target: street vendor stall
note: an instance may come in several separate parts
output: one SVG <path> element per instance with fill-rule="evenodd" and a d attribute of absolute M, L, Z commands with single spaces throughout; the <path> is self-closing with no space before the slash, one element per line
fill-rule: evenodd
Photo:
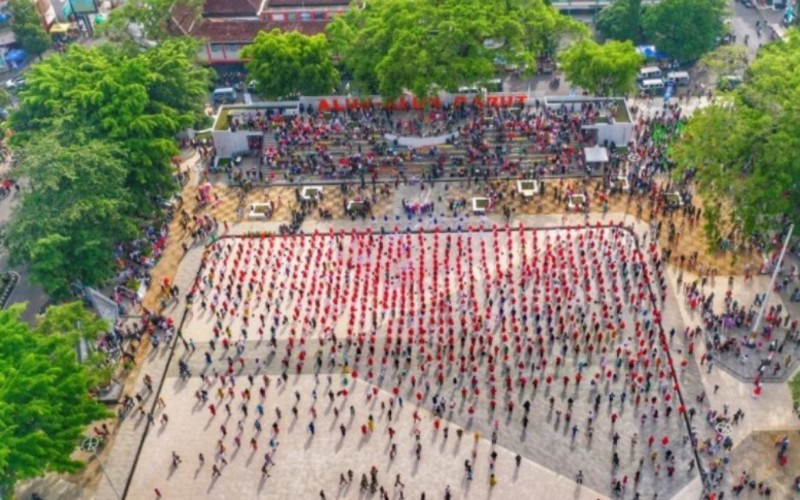
<path fill-rule="evenodd" d="M 584 150 L 584 157 L 586 166 L 593 169 L 598 168 L 602 168 L 609 162 L 609 157 L 607 149 L 603 147 L 586 147 Z"/>

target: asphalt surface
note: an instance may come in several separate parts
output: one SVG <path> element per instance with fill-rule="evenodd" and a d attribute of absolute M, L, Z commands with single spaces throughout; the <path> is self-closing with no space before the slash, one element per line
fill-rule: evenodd
<path fill-rule="evenodd" d="M 30 282 L 28 273 L 24 266 L 9 267 L 8 260 L 9 259 L 8 252 L 4 246 L 0 246 L 0 270 L 7 270 L 16 271 L 20 276 L 20 280 L 9 298 L 9 305 L 22 302 L 27 302 L 28 306 L 22 317 L 26 321 L 33 325 L 36 315 L 46 303 L 48 298 L 41 287 Z M 12 194 L 0 200 L 0 228 L 5 228 L 11 216 L 13 207 L 20 200 L 14 198 Z M 9 169 L 8 164 L 3 164 L 0 168 L 0 176 L 5 176 Z"/>

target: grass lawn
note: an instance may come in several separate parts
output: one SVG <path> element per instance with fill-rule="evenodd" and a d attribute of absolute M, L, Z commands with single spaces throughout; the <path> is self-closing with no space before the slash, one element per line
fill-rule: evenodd
<path fill-rule="evenodd" d="M 795 409 L 800 408 L 800 372 L 795 377 L 788 382 L 789 384 Z"/>

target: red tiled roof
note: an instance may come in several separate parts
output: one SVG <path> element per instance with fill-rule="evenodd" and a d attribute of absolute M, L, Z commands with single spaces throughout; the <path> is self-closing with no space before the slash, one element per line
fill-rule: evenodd
<path fill-rule="evenodd" d="M 183 4 L 179 3 L 174 6 L 171 12 L 171 18 L 168 24 L 169 31 L 178 36 L 188 34 L 195 28 L 198 23 L 195 11 Z"/>
<path fill-rule="evenodd" d="M 329 7 L 327 6 L 336 7 L 347 7 L 351 3 L 347 0 L 268 0 L 266 11 L 275 7 L 285 8 L 289 7 L 293 8 L 302 7 L 318 7 L 322 6 Z"/>
<path fill-rule="evenodd" d="M 203 9 L 203 15 L 207 17 L 218 16 L 254 16 L 258 15 L 261 4 L 261 0 L 207 0 Z"/>
<path fill-rule="evenodd" d="M 285 31 L 297 31 L 306 35 L 313 35 L 323 33 L 328 21 L 282 22 L 261 21 L 255 20 L 213 19 L 205 19 L 189 34 L 198 38 L 204 38 L 211 42 L 230 42 L 247 43 L 253 40 L 260 31 L 270 31 L 276 28 Z"/>

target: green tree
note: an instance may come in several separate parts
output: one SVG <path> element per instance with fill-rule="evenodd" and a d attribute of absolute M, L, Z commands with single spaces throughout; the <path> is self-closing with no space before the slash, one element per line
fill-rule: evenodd
<path fill-rule="evenodd" d="M 80 341 L 85 341 L 93 346 L 101 336 L 111 331 L 109 323 L 99 317 L 92 311 L 86 308 L 80 300 L 49 307 L 44 314 L 37 320 L 36 331 L 44 335 L 60 335 L 68 338 L 72 345 L 77 345 Z M 89 378 L 88 383 L 90 388 L 96 388 L 105 386 L 110 382 L 116 365 L 107 362 L 107 354 L 90 348 L 89 357 L 82 362 L 89 368 L 87 374 Z"/>
<path fill-rule="evenodd" d="M 50 296 L 61 297 L 69 293 L 70 284 L 76 280 L 87 285 L 94 285 L 106 279 L 114 270 L 113 246 L 137 234 L 136 220 L 133 215 L 135 208 L 130 192 L 125 186 L 127 172 L 122 151 L 117 147 L 99 140 L 64 146 L 58 136 L 46 135 L 29 142 L 16 152 L 21 168 L 20 175 L 28 180 L 22 200 L 13 211 L 6 242 L 13 264 L 29 264 L 31 280 L 42 285 Z"/>
<path fill-rule="evenodd" d="M 607 38 L 618 40 L 630 40 L 637 44 L 641 40 L 642 36 L 641 16 L 643 7 L 640 0 L 614 0 L 613 2 L 602 9 L 598 14 L 595 23 L 597 30 Z"/>
<path fill-rule="evenodd" d="M 422 0 L 379 0 L 365 3 L 363 7 L 355 4 L 343 15 L 337 17 L 328 27 L 334 51 L 340 57 L 347 72 L 353 75 L 353 87 L 360 93 L 377 93 L 393 99 L 408 90 L 419 96 L 426 96 L 439 89 L 454 90 L 463 85 L 469 85 L 493 78 L 497 61 L 523 68 L 529 73 L 535 70 L 537 56 L 552 53 L 565 35 L 583 35 L 588 31 L 581 23 L 562 14 L 542 0 L 508 0 L 500 3 L 475 0 L 443 0 L 435 4 Z"/>
<path fill-rule="evenodd" d="M 2 88 L 0 88 L 0 108 L 4 109 L 10 106 L 12 102 L 11 97 L 9 93 L 6 89 Z"/>
<path fill-rule="evenodd" d="M 718 38 L 723 34 L 726 11 L 726 0 L 663 0 L 657 4 L 649 7 L 645 12 L 642 19 L 643 28 L 647 39 L 661 51 L 682 62 L 692 62 L 713 49 Z"/>
<path fill-rule="evenodd" d="M 713 51 L 706 54 L 699 60 L 699 66 L 715 78 L 726 75 L 739 75 L 747 68 L 748 62 L 748 52 L 746 47 L 737 45 L 722 45 Z"/>
<path fill-rule="evenodd" d="M 77 362 L 75 345 L 70 337 L 40 331 L 21 320 L 20 315 L 25 308 L 25 304 L 18 304 L 0 312 L 0 490 L 10 492 L 17 481 L 38 477 L 49 471 L 69 473 L 79 471 L 85 465 L 71 457 L 84 434 L 86 426 L 99 419 L 110 416 L 108 411 L 88 394 L 92 390 L 90 368 Z"/>
<path fill-rule="evenodd" d="M 113 41 L 125 43 L 133 42 L 132 45 L 139 45 L 145 40 L 155 42 L 161 42 L 171 37 L 170 24 L 173 18 L 182 25 L 187 25 L 200 20 L 205 0 L 128 0 L 110 12 L 107 22 L 99 25 L 99 32 Z M 179 32 L 179 28 L 173 25 L 173 32 Z"/>
<path fill-rule="evenodd" d="M 37 12 L 34 4 L 27 0 L 10 0 L 8 4 L 8 8 L 12 18 L 11 27 L 17 41 L 22 48 L 29 54 L 40 58 L 45 51 L 51 47 L 52 41 L 49 35 L 44 29 L 41 18 Z"/>
<path fill-rule="evenodd" d="M 597 95 L 604 96 L 619 95 L 624 94 L 634 89 L 637 73 L 645 59 L 639 54 L 631 41 L 622 42 L 613 40 L 600 45 L 590 39 L 584 39 L 563 50 L 559 57 L 562 69 L 568 81 Z"/>
<path fill-rule="evenodd" d="M 284 33 L 277 29 L 268 32 L 260 32 L 252 42 L 242 50 L 242 57 L 248 60 L 246 67 L 248 74 L 257 81 L 256 87 L 259 93 L 271 99 L 278 99 L 291 94 L 314 95 L 327 95 L 332 93 L 339 80 L 339 75 L 331 60 L 331 51 L 327 38 L 323 35 L 308 36 L 294 31 Z"/>
<path fill-rule="evenodd" d="M 20 91 L 20 107 L 10 116 L 14 134 L 12 142 L 19 145 L 39 135 L 57 130 L 57 138 L 65 144 L 83 143 L 90 140 L 110 141 L 118 146 L 125 162 L 127 173 L 125 183 L 133 196 L 140 215 L 150 215 L 156 206 L 155 197 L 169 193 L 175 188 L 170 161 L 179 151 L 174 137 L 178 132 L 191 126 L 202 119 L 211 73 L 195 64 L 196 43 L 187 39 L 171 39 L 150 50 L 131 53 L 110 44 L 90 48 L 73 45 L 64 56 L 47 60 L 29 70 L 25 89 Z"/>
<path fill-rule="evenodd" d="M 746 235 L 782 228 L 787 219 L 800 223 L 800 164 L 796 160 L 796 152 L 800 146 L 800 105 L 796 97 L 796 89 L 800 87 L 800 74 L 796 70 L 800 62 L 800 34 L 790 29 L 788 41 L 781 43 L 769 44 L 762 49 L 748 71 L 747 81 L 724 102 L 704 109 L 692 116 L 681 139 L 675 146 L 674 155 L 679 167 L 678 176 L 690 169 L 695 170 L 700 192 L 709 200 L 723 200 L 731 206 L 737 223 Z"/>

